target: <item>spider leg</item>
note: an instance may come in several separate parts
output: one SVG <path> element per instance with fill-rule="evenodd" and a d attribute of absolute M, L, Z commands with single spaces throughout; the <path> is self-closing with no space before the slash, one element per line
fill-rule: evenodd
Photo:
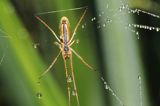
<path fill-rule="evenodd" d="M 71 43 L 75 35 L 80 24 L 85 15 L 87 11 L 88 7 L 86 7 L 86 8 L 79 20 L 75 27 L 71 38 L 69 42 L 70 43 Z"/>
<path fill-rule="evenodd" d="M 47 23 L 43 21 L 40 17 L 36 16 L 35 16 L 41 23 L 51 31 L 54 36 L 58 41 L 59 43 L 60 41 L 60 40 L 54 31 L 51 27 L 47 25 Z"/>
<path fill-rule="evenodd" d="M 50 70 L 56 62 L 62 51 L 60 50 L 58 54 L 49 67 L 40 75 L 39 79 L 41 79 L 46 73 L 50 71 Z"/>
<path fill-rule="evenodd" d="M 75 79 L 73 66 L 72 55 L 71 53 L 70 58 L 71 66 L 71 70 L 73 82 L 74 89 L 75 95 L 77 100 L 78 106 L 80 106 L 80 104 L 77 90 Z"/>
<path fill-rule="evenodd" d="M 88 64 L 82 57 L 71 48 L 71 51 L 81 60 L 84 64 L 85 65 L 89 68 L 94 71 L 96 71 L 93 67 Z"/>

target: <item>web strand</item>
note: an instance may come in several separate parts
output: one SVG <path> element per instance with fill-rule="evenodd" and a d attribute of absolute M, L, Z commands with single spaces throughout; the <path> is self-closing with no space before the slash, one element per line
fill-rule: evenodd
<path fill-rule="evenodd" d="M 83 6 L 85 7 L 74 8 L 61 10 L 55 11 L 51 11 L 45 12 L 37 13 L 34 15 L 42 15 L 55 13 L 68 11 L 79 10 L 84 9 L 82 8 L 87 8 L 89 6 Z"/>

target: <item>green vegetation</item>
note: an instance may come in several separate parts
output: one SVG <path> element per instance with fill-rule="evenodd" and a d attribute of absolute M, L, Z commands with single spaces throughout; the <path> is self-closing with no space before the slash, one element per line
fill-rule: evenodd
<path fill-rule="evenodd" d="M 115 93 L 121 100 L 125 106 L 140 106 L 140 94 L 139 89 L 140 87 L 138 77 L 140 74 L 142 78 L 142 88 L 143 106 L 148 106 L 152 105 L 149 94 L 148 89 L 147 75 L 141 54 L 139 43 L 135 33 L 125 29 L 123 22 L 132 23 L 137 20 L 128 14 L 110 18 L 120 21 L 114 21 L 106 27 L 97 29 L 97 25 L 90 18 L 97 15 L 96 20 L 102 20 L 106 17 L 110 16 L 114 16 L 115 11 L 111 12 L 107 10 L 104 10 L 106 5 L 102 0 L 95 1 L 95 5 L 93 8 L 93 2 L 89 1 L 83 2 L 79 0 L 76 1 L 72 0 L 69 1 L 65 0 L 31 0 L 33 1 L 25 0 L 0 0 L 0 7 L 1 11 L 0 16 L 0 58 L 5 55 L 0 67 L 0 105 L 7 106 L 68 106 L 67 86 L 65 76 L 64 63 L 61 55 L 54 66 L 41 80 L 38 84 L 38 77 L 51 63 L 58 53 L 59 49 L 54 43 L 56 40 L 49 31 L 33 16 L 37 13 L 56 10 L 66 9 L 84 6 L 90 6 L 85 17 L 78 29 L 75 39 L 80 40 L 79 44 L 74 44 L 73 49 L 78 53 L 90 64 L 97 69 L 97 72 L 90 71 L 74 54 L 73 57 L 73 63 L 78 92 L 81 106 L 120 106 L 119 101 L 114 97 L 112 93 L 105 89 L 103 82 L 101 80 L 101 75 L 108 80 L 107 81 Z M 72 11 L 43 15 L 39 15 L 58 34 L 59 30 L 59 22 L 61 17 L 65 16 L 69 18 L 71 27 L 71 32 L 72 34 L 77 21 L 83 13 L 84 9 Z M 111 10 L 119 7 L 121 2 L 114 0 L 108 2 Z M 147 9 L 152 9 L 151 6 L 143 6 L 138 2 L 132 5 L 132 2 L 130 2 L 131 7 L 139 7 Z M 72 95 L 72 106 L 76 106 L 76 98 Z M 97 16 L 103 11 L 106 13 L 101 17 Z M 93 12 L 97 10 L 97 14 Z M 101 21 L 101 22 L 103 26 L 103 21 Z"/>

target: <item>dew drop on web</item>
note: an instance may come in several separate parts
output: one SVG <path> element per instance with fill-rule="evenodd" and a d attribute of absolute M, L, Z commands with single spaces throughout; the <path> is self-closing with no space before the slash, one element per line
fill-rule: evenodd
<path fill-rule="evenodd" d="M 36 95 L 38 99 L 41 99 L 42 97 L 42 93 L 41 92 L 37 92 Z"/>
<path fill-rule="evenodd" d="M 72 79 L 70 75 L 69 75 L 67 79 L 67 82 L 70 83 L 72 82 Z"/>
<path fill-rule="evenodd" d="M 72 96 L 76 96 L 76 91 L 74 89 L 72 92 Z"/>

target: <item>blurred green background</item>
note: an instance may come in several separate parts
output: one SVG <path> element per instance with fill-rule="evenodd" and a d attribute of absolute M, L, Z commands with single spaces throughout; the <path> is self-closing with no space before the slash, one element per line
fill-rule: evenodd
<path fill-rule="evenodd" d="M 53 36 L 34 16 L 37 13 L 49 11 L 73 8 L 88 6 L 88 10 L 86 15 L 78 29 L 75 39 L 80 41 L 78 44 L 73 45 L 73 49 L 79 53 L 83 58 L 97 70 L 97 72 L 90 71 L 74 54 L 73 59 L 73 63 L 78 92 L 81 106 L 121 106 L 120 102 L 114 97 L 112 93 L 105 89 L 105 86 L 101 80 L 102 75 L 115 93 L 118 96 L 125 106 L 160 106 L 160 71 L 159 73 L 160 67 L 160 39 L 159 32 L 140 29 L 134 29 L 139 31 L 140 39 L 137 39 L 138 36 L 130 30 L 126 28 L 129 23 L 143 24 L 156 27 L 160 26 L 160 20 L 158 19 L 143 13 L 137 14 L 128 13 L 126 9 L 119 11 L 121 5 L 128 2 L 130 9 L 138 8 L 159 15 L 160 5 L 159 0 L 132 0 L 126 1 L 112 0 L 97 0 L 93 1 L 87 0 L 72 0 L 68 1 L 64 0 L 21 0 L 0 0 L 0 7 L 1 11 L 0 16 L 0 57 L 2 61 L 0 64 L 0 106 L 68 106 L 67 86 L 65 76 L 64 64 L 63 61 L 62 56 L 60 56 L 54 67 L 42 78 L 40 85 L 37 81 L 38 77 L 51 63 L 58 53 L 59 48 L 53 44 L 56 40 Z M 62 12 L 51 14 L 41 15 L 41 17 L 58 35 L 59 31 L 59 21 L 62 16 L 66 16 L 69 18 L 72 32 L 79 18 L 83 14 L 84 9 L 81 10 Z M 77 106 L 76 102 L 76 98 L 72 95 L 72 106 Z M 142 82 L 138 81 L 138 76 L 141 76 Z"/>

